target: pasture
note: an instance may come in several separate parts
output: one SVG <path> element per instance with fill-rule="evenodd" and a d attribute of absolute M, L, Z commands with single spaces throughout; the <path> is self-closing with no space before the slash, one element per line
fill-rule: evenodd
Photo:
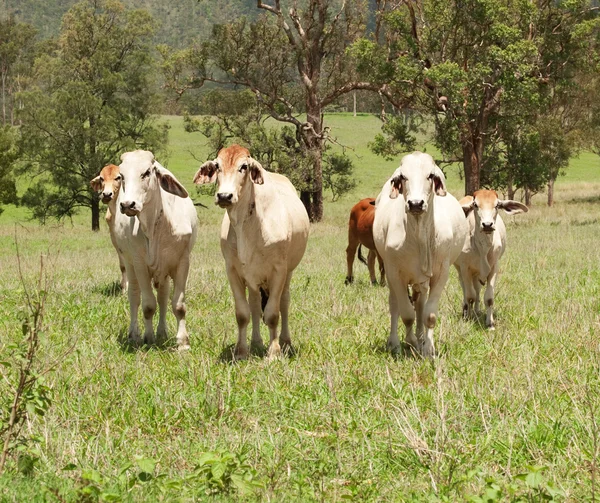
<path fill-rule="evenodd" d="M 378 130 L 378 120 L 369 116 L 335 115 L 328 121 L 340 142 L 353 147 L 358 188 L 333 204 L 328 193 L 324 222 L 312 225 L 307 251 L 291 282 L 290 325 L 296 356 L 269 363 L 256 356 L 236 365 L 227 361 L 237 333 L 233 303 L 218 242 L 219 225 L 224 211 L 213 205 L 211 196 L 198 196 L 190 181 L 205 154 L 202 136 L 183 132 L 181 118 L 171 118 L 170 154 L 161 160 L 206 208 L 198 207 L 199 227 L 187 289 L 187 321 L 192 349 L 187 353 L 155 348 L 131 352 L 121 343 L 128 327 L 127 297 L 117 292 L 118 264 L 104 221 L 100 233 L 91 233 L 87 211 L 70 222 L 41 226 L 27 221 L 23 209 L 9 207 L 0 218 L 0 355 L 6 360 L 6 345 L 21 338 L 20 312 L 24 293 L 17 274 L 16 235 L 25 276 L 32 289 L 42 253 L 51 279 L 38 368 L 57 365 L 43 377 L 52 391 L 49 412 L 26 423 L 24 434 L 37 437 L 37 463 L 23 473 L 0 476 L 0 501 L 207 501 L 294 501 L 543 501 L 594 501 L 598 496 L 600 422 L 600 159 L 582 154 L 556 184 L 556 207 L 547 208 L 542 193 L 527 214 L 504 218 L 509 236 L 496 291 L 496 331 L 487 331 L 481 323 L 461 319 L 461 289 L 454 268 L 442 297 L 435 337 L 438 356 L 433 362 L 391 357 L 384 349 L 389 331 L 388 288 L 370 286 L 366 267 L 355 261 L 355 284 L 344 286 L 347 220 L 350 207 L 361 198 L 376 195 L 399 161 L 385 161 L 370 153 L 366 144 Z M 463 184 L 452 169 L 448 170 L 449 190 L 460 198 Z M 175 318 L 168 312 L 170 336 L 175 334 Z"/>

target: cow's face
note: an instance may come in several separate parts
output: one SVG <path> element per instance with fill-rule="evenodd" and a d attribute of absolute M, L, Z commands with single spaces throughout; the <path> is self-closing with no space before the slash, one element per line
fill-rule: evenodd
<path fill-rule="evenodd" d="M 122 193 L 120 205 L 120 211 L 128 216 L 135 216 L 141 213 L 145 206 L 149 204 L 157 195 L 161 189 L 183 198 L 188 197 L 187 191 L 176 179 L 173 174 L 160 165 L 154 158 L 152 152 L 139 150 L 132 152 L 128 152 L 122 155 L 120 168 Z"/>
<path fill-rule="evenodd" d="M 120 170 L 118 166 L 110 164 L 103 168 L 98 176 L 91 180 L 90 184 L 93 190 L 99 194 L 103 203 L 107 204 L 112 200 L 116 200 L 121 186 L 121 179 Z"/>
<path fill-rule="evenodd" d="M 247 149 L 238 145 L 233 145 L 220 150 L 216 159 L 205 163 L 198 170 L 193 180 L 195 184 L 217 183 L 217 191 L 214 203 L 223 208 L 233 207 L 250 184 L 264 184 L 263 169 L 259 162 L 251 157 Z"/>
<path fill-rule="evenodd" d="M 418 215 L 425 213 L 428 209 L 434 194 L 445 197 L 446 193 L 445 178 L 443 173 L 428 154 L 418 153 L 414 153 L 404 157 L 399 168 L 395 172 L 391 180 L 390 198 L 394 199 L 401 193 L 404 198 L 406 211 L 411 214 Z"/>
<path fill-rule="evenodd" d="M 463 210 L 467 216 L 473 210 L 476 223 L 476 228 L 486 234 L 492 234 L 496 228 L 496 221 L 499 209 L 503 209 L 507 214 L 516 214 L 528 211 L 528 208 L 523 204 L 519 202 L 511 200 L 499 200 L 497 193 L 493 190 L 489 190 L 483 189 L 475 192 L 473 196 L 461 201 Z"/>

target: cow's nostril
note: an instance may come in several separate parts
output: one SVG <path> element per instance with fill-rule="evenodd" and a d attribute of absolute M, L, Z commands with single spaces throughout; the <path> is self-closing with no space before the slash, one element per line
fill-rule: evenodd
<path fill-rule="evenodd" d="M 218 193 L 217 196 L 220 201 L 231 201 L 233 196 L 233 194 L 231 193 Z"/>
<path fill-rule="evenodd" d="M 409 200 L 408 203 L 409 208 L 411 211 L 416 210 L 422 210 L 424 205 L 424 201 L 422 200 Z"/>

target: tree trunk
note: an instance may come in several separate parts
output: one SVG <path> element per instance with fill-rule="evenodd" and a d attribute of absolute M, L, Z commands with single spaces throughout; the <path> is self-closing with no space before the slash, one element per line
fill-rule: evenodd
<path fill-rule="evenodd" d="M 549 207 L 553 206 L 554 200 L 554 185 L 555 181 L 554 178 L 550 178 L 548 182 L 548 196 L 547 203 Z"/>
<path fill-rule="evenodd" d="M 307 210 L 310 220 L 314 222 L 322 221 L 323 215 L 323 186 L 322 171 L 323 139 L 322 133 L 323 129 L 323 122 L 320 103 L 317 96 L 309 94 L 307 96 L 307 121 L 310 126 L 304 133 L 305 142 L 309 150 L 309 154 L 313 164 L 313 169 L 309 180 L 310 186 L 311 200 Z"/>
<path fill-rule="evenodd" d="M 514 200 L 515 194 L 515 190 L 513 184 L 512 178 L 509 178 L 508 182 L 507 183 L 507 195 L 509 200 Z"/>
<path fill-rule="evenodd" d="M 468 142 L 468 143 L 463 144 L 463 159 L 465 183 L 465 195 L 471 195 L 480 188 L 480 180 L 481 162 L 472 143 Z"/>
<path fill-rule="evenodd" d="M 356 91 L 354 91 L 353 94 L 353 116 L 356 117 L 357 115 L 357 104 L 356 95 Z"/>
<path fill-rule="evenodd" d="M 92 217 L 92 231 L 99 231 L 100 227 L 99 220 L 100 222 L 100 209 L 99 200 L 96 194 L 94 194 L 91 201 Z"/>
<path fill-rule="evenodd" d="M 525 200 L 525 205 L 528 207 L 530 207 L 532 203 L 532 194 L 531 190 L 527 187 L 524 188 Z"/>

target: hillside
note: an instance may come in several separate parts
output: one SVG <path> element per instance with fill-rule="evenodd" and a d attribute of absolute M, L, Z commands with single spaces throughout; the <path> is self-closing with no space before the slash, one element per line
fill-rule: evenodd
<path fill-rule="evenodd" d="M 159 21 L 160 26 L 155 38 L 156 43 L 166 43 L 173 46 L 184 46 L 196 37 L 205 37 L 209 35 L 212 25 L 226 22 L 241 15 L 256 16 L 257 12 L 255 0 L 232 0 L 215 2 L 210 0 L 177 0 L 166 2 L 159 0 L 121 0 L 129 8 L 142 8 L 148 10 Z M 0 9 L 9 14 L 14 14 L 18 21 L 30 23 L 38 29 L 42 38 L 49 38 L 59 33 L 62 16 L 79 0 L 49 0 L 42 2 L 38 0 L 4 0 L 0 5 Z"/>

